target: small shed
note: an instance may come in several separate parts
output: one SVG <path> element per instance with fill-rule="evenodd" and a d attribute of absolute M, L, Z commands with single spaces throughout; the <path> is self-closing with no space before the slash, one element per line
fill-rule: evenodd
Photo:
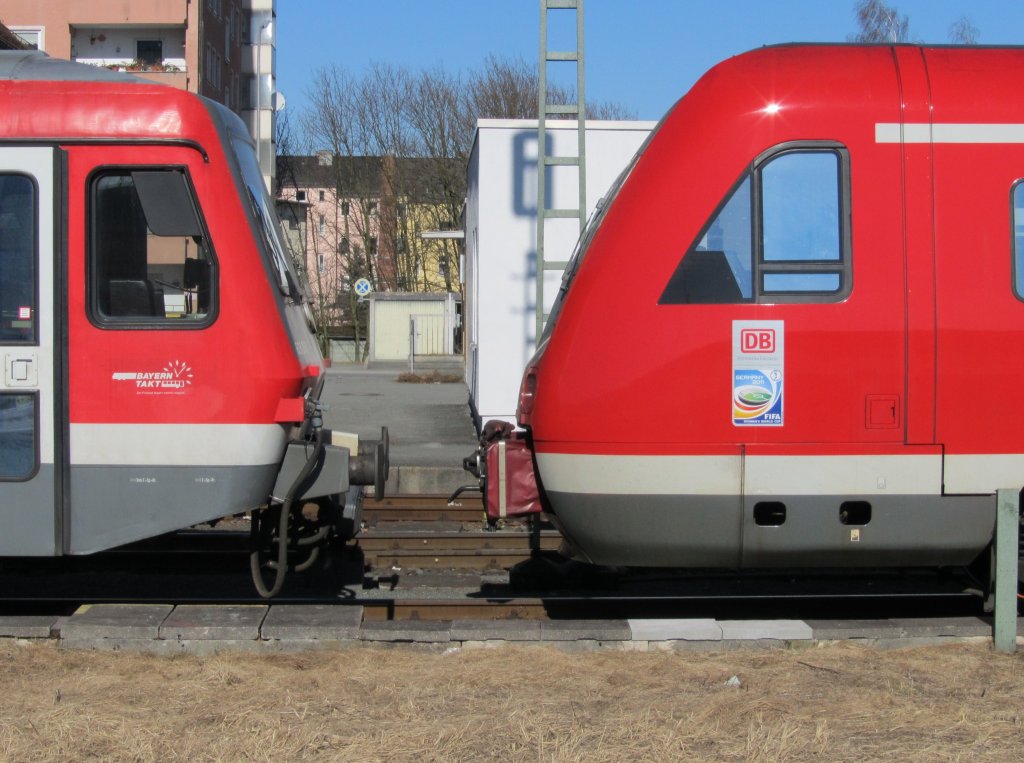
<path fill-rule="evenodd" d="M 454 357 L 460 350 L 458 338 L 461 334 L 461 305 L 455 293 L 422 293 L 382 292 L 369 294 L 369 361 L 405 361 L 414 358 Z"/>

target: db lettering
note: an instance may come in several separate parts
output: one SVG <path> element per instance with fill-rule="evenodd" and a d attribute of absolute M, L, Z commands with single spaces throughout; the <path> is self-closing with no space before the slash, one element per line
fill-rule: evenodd
<path fill-rule="evenodd" d="M 747 353 L 770 353 L 775 351 L 775 333 L 774 329 L 743 329 L 740 336 L 742 352 Z"/>

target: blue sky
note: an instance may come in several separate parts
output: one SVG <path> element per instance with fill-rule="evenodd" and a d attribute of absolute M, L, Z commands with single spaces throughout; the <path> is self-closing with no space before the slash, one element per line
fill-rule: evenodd
<path fill-rule="evenodd" d="M 639 119 L 658 119 L 707 69 L 726 57 L 767 44 L 796 41 L 841 42 L 856 31 L 853 0 L 721 0 L 715 4 L 695 0 L 585 0 L 586 98 L 590 101 L 616 101 L 634 112 Z M 307 85 L 314 70 L 335 63 L 357 74 L 371 61 L 418 69 L 440 66 L 454 72 L 476 69 L 490 52 L 500 57 L 520 56 L 533 65 L 539 54 L 539 0 L 277 0 L 277 84 L 293 114 L 305 107 Z M 948 43 L 950 26 L 964 14 L 974 23 L 982 44 L 1024 44 L 1024 2 L 1013 0 L 888 0 L 888 4 L 909 17 L 912 40 L 930 43 Z M 566 34 L 567 12 L 551 12 L 552 35 Z"/>

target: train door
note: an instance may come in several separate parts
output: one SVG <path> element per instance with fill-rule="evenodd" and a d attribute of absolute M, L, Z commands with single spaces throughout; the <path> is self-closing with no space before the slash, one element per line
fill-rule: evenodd
<path fill-rule="evenodd" d="M 945 443 L 944 486 L 946 494 L 988 494 L 999 488 L 1019 488 L 1024 482 L 1024 451 L 1016 409 L 1021 383 L 1019 346 L 1024 324 L 1024 143 L 1001 143 L 991 127 L 1005 129 L 1004 125 L 954 125 L 964 142 L 943 142 L 943 131 L 938 132 L 935 147 L 937 374 L 936 428 L 941 442 Z M 1024 130 L 1018 129 L 1017 141 L 1024 141 Z"/>
<path fill-rule="evenodd" d="M 38 556 L 53 555 L 61 550 L 60 491 L 63 462 L 59 431 L 60 420 L 56 380 L 55 341 L 58 313 L 54 298 L 57 255 L 55 217 L 57 149 L 47 147 L 0 147 L 0 357 L 3 367 L 0 383 L 0 524 L 0 555 Z"/>
<path fill-rule="evenodd" d="M 934 105 L 932 121 L 918 129 L 916 140 L 931 142 L 934 157 L 936 293 L 936 440 L 944 444 L 943 487 L 946 496 L 990 494 L 998 488 L 1019 488 L 1024 482 L 1024 448 L 1017 408 L 1021 387 L 1020 338 L 1024 328 L 1024 132 L 1019 93 L 1020 51 L 979 50 L 973 68 L 962 65 L 951 50 L 927 50 L 927 64 Z"/>
<path fill-rule="evenodd" d="M 224 441 L 226 411 L 232 403 L 221 394 L 231 371 L 229 341 L 218 318 L 217 269 L 200 199 L 216 197 L 210 186 L 212 174 L 201 153 L 188 146 L 107 145 L 77 147 L 68 160 L 68 265 L 69 489 L 73 503 L 67 519 L 67 554 L 85 554 L 166 532 L 227 513 L 233 497 L 247 494 L 248 485 L 234 464 L 240 457 Z M 249 477 L 253 492 L 265 482 Z"/>

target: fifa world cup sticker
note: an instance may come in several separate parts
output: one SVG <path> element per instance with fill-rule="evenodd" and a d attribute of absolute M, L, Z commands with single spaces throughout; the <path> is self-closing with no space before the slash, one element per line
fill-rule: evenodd
<path fill-rule="evenodd" d="M 784 321 L 738 321 L 733 321 L 732 336 L 732 418 L 734 426 L 782 426 L 784 422 Z"/>

